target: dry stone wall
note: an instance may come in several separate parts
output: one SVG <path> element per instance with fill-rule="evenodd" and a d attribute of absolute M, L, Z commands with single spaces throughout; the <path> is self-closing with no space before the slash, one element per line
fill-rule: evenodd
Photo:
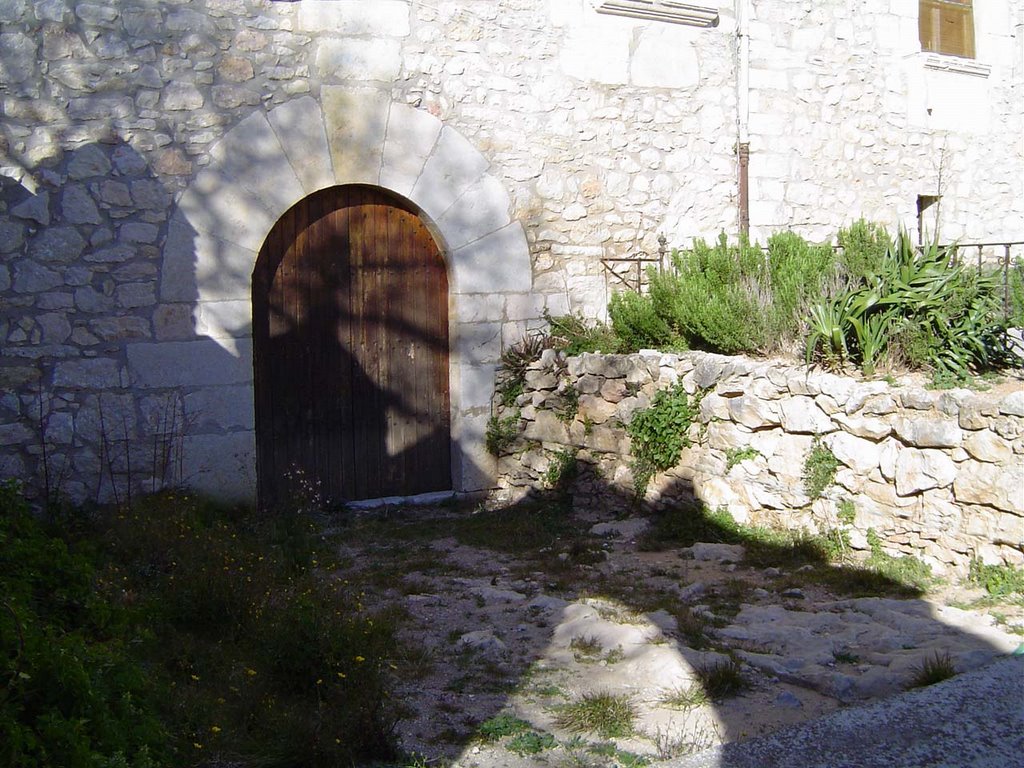
<path fill-rule="evenodd" d="M 638 503 L 657 509 L 696 499 L 710 508 L 726 508 L 737 520 L 822 531 L 847 527 L 853 547 L 866 550 L 868 529 L 875 530 L 887 551 L 917 555 L 938 569 L 963 569 L 974 555 L 990 562 L 1024 563 L 1024 387 L 1017 380 L 1001 394 L 964 390 L 934 391 L 910 384 L 856 380 L 777 361 L 760 361 L 695 352 L 679 355 L 648 352 L 627 356 L 584 355 L 567 359 L 550 350 L 527 371 L 524 392 L 511 407 L 496 406 L 496 416 L 518 420 L 519 435 L 499 461 L 503 492 L 514 497 L 551 484 L 567 452 L 575 455 L 580 473 L 570 488 L 576 506 L 620 512 Z M 656 392 L 679 383 L 699 402 L 699 414 L 688 431 L 690 442 L 675 467 L 653 478 L 639 503 L 635 494 L 627 426 L 640 409 L 648 408 Z M 833 480 L 818 499 L 809 497 L 804 478 L 806 460 L 814 447 L 830 451 L 839 464 Z M 853 524 L 843 522 L 840 507 L 855 508 Z"/>

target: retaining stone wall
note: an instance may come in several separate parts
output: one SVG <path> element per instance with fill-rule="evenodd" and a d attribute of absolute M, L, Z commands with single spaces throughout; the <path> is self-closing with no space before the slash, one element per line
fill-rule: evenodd
<path fill-rule="evenodd" d="M 837 514 L 840 501 L 852 500 L 857 514 L 849 532 L 853 548 L 867 549 L 867 529 L 875 529 L 888 551 L 916 555 L 938 569 L 963 569 L 975 554 L 989 562 L 1024 563 L 1024 386 L 1015 378 L 1007 395 L 964 390 L 932 391 L 910 384 L 892 385 L 884 381 L 860 381 L 777 361 L 760 361 L 695 352 L 678 355 L 649 352 L 626 356 L 583 355 L 566 359 L 550 349 L 527 372 L 525 389 L 513 409 L 496 405 L 496 414 L 506 419 L 519 412 L 521 435 L 499 462 L 502 493 L 516 498 L 551 481 L 548 470 L 564 451 L 576 452 L 580 474 L 571 487 L 574 505 L 619 513 L 636 503 L 630 466 L 630 441 L 624 427 L 638 410 L 648 407 L 655 393 L 681 380 L 688 394 L 700 396 L 699 417 L 688 431 L 691 442 L 674 468 L 653 478 L 642 504 L 657 509 L 696 498 L 710 508 L 724 507 L 738 520 L 820 531 L 843 526 Z M 804 464 L 815 440 L 832 452 L 840 464 L 833 483 L 819 499 L 809 498 L 804 486 Z M 730 457 L 749 447 L 757 454 L 730 466 Z"/>

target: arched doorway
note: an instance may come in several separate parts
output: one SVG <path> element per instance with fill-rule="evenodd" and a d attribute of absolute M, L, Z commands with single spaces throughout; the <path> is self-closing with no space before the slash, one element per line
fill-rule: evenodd
<path fill-rule="evenodd" d="M 281 504 L 306 487 L 329 503 L 451 489 L 449 387 L 448 279 L 444 260 L 431 234 L 409 201 L 378 188 L 346 184 L 310 194 L 286 212 L 274 226 L 259 252 L 252 278 L 254 380 L 258 490 L 261 506 Z"/>

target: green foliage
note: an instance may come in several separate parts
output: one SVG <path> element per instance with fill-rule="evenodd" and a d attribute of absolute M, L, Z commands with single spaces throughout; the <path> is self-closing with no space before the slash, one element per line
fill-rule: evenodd
<path fill-rule="evenodd" d="M 169 493 L 143 499 L 132 509 L 104 512 L 64 539 L 44 533 L 7 485 L 0 494 L 0 637 L 6 686 L 0 700 L 0 763 L 24 766 L 185 766 L 258 761 L 260 765 L 331 766 L 394 757 L 393 714 L 389 709 L 385 670 L 396 649 L 390 620 L 366 613 L 357 593 L 339 589 L 318 571 L 331 562 L 308 518 L 291 512 L 260 518 L 207 504 L 192 496 Z"/>
<path fill-rule="evenodd" d="M 635 351 L 641 349 L 686 349 L 686 343 L 671 327 L 665 318 L 659 314 L 653 300 L 648 296 L 630 292 L 621 292 L 613 295 L 608 308 L 613 331 L 621 341 L 624 350 Z"/>
<path fill-rule="evenodd" d="M 803 477 L 805 490 L 809 497 L 813 499 L 820 497 L 823 493 L 834 481 L 839 462 L 831 451 L 815 439 L 805 460 Z"/>
<path fill-rule="evenodd" d="M 518 410 L 512 414 L 503 418 L 493 414 L 488 421 L 485 434 L 485 444 L 488 451 L 495 456 L 500 456 L 508 450 L 519 435 L 520 427 L 520 415 Z"/>
<path fill-rule="evenodd" d="M 731 448 L 726 450 L 726 473 L 735 466 L 743 461 L 755 458 L 761 455 L 759 451 L 752 447 L 748 446 L 743 448 Z"/>
<path fill-rule="evenodd" d="M 732 658 L 727 660 L 700 667 L 697 673 L 698 679 L 709 700 L 715 701 L 734 696 L 750 686 L 742 672 L 742 667 Z"/>
<path fill-rule="evenodd" d="M 817 298 L 834 270 L 835 260 L 830 248 L 809 245 L 794 233 L 779 233 L 770 238 L 764 250 L 743 240 L 737 245 L 729 245 L 724 234 L 712 248 L 701 240 L 695 241 L 692 250 L 673 252 L 673 271 L 651 275 L 650 302 L 655 315 L 663 319 L 672 334 L 679 336 L 689 345 L 727 354 L 746 352 L 768 353 L 785 348 L 802 336 L 807 307 Z M 634 314 L 647 318 L 646 310 L 637 304 Z M 648 320 L 641 326 L 657 331 L 658 327 Z"/>
<path fill-rule="evenodd" d="M 477 729 L 476 734 L 477 738 L 484 742 L 491 743 L 506 737 L 524 733 L 531 730 L 531 725 L 526 721 L 508 713 L 502 713 L 483 722 Z"/>
<path fill-rule="evenodd" d="M 561 401 L 560 405 L 556 410 L 556 414 L 559 420 L 567 424 L 571 423 L 575 418 L 578 412 L 579 406 L 579 391 L 571 384 L 566 384 L 559 392 L 559 396 Z"/>
<path fill-rule="evenodd" d="M 868 529 L 866 536 L 870 554 L 864 565 L 868 572 L 903 586 L 906 590 L 922 593 L 934 584 L 936 580 L 927 564 L 912 556 L 893 557 L 882 550 L 881 540 L 874 529 Z"/>
<path fill-rule="evenodd" d="M 90 768 L 99 764 L 141 768 L 165 764 L 168 758 L 168 736 L 158 714 L 157 696 L 141 664 L 129 652 L 148 630 L 132 621 L 118 586 L 105 580 L 87 551 L 79 551 L 48 531 L 30 513 L 15 482 L 8 481 L 0 485 L 0 684 L 0 764 L 33 767 Z"/>
<path fill-rule="evenodd" d="M 558 726 L 573 733 L 595 733 L 604 738 L 626 737 L 632 733 L 636 715 L 636 710 L 629 696 L 612 694 L 608 692 L 585 693 L 576 701 L 562 707 L 555 718 Z"/>
<path fill-rule="evenodd" d="M 549 338 L 541 334 L 528 334 L 517 343 L 510 346 L 502 352 L 501 361 L 501 370 L 498 377 L 496 388 L 501 404 L 506 407 L 514 407 L 517 398 L 524 392 L 526 372 L 530 364 L 537 360 L 549 343 Z"/>
<path fill-rule="evenodd" d="M 972 583 L 984 588 L 989 595 L 1001 597 L 1017 594 L 1024 594 L 1024 570 L 1005 565 L 987 565 L 977 558 L 972 558 L 969 567 L 968 579 Z"/>
<path fill-rule="evenodd" d="M 1009 301 L 1006 320 L 1008 327 L 1024 328 L 1024 258 L 1018 257 L 1011 266 L 1007 278 L 1008 297 Z"/>
<path fill-rule="evenodd" d="M 883 226 L 860 219 L 852 223 L 849 228 L 840 230 L 837 234 L 837 240 L 840 247 L 839 262 L 846 274 L 854 278 L 866 278 L 880 273 L 891 238 Z"/>
<path fill-rule="evenodd" d="M 632 468 L 637 496 L 642 496 L 650 479 L 657 473 L 673 467 L 679 460 L 683 448 L 690 444 L 688 432 L 698 413 L 701 397 L 697 395 L 690 399 L 681 381 L 670 389 L 657 392 L 649 408 L 635 413 L 627 428 L 631 441 L 631 449 L 633 456 Z"/>
<path fill-rule="evenodd" d="M 921 664 L 914 669 L 914 674 L 908 686 L 910 688 L 924 687 L 946 680 L 956 675 L 955 665 L 947 652 L 940 653 L 936 651 L 924 659 Z"/>
<path fill-rule="evenodd" d="M 544 479 L 546 487 L 553 490 L 566 490 L 578 474 L 578 465 L 576 451 L 569 448 L 556 451 L 554 458 L 545 473 Z"/>
<path fill-rule="evenodd" d="M 1009 359 L 1005 324 L 999 319 L 1002 313 L 1000 284 L 996 273 L 982 272 L 961 264 L 952 264 L 953 251 L 930 244 L 919 253 L 903 230 L 886 250 L 877 270 L 859 279 L 853 287 L 811 308 L 806 353 L 808 363 L 817 358 L 832 366 L 849 360 L 858 363 L 868 375 L 881 363 L 891 366 L 903 364 L 964 380 L 973 371 L 981 371 L 1005 365 Z"/>
<path fill-rule="evenodd" d="M 575 314 L 560 316 L 552 316 L 545 310 L 544 317 L 550 328 L 550 345 L 565 352 L 569 356 L 579 355 L 585 352 L 616 353 L 620 351 L 620 341 L 611 328 L 601 323 L 589 323 L 582 316 Z"/>
<path fill-rule="evenodd" d="M 522 756 L 538 754 L 546 750 L 554 748 L 558 744 L 552 735 L 547 733 L 541 734 L 531 730 L 530 732 L 519 734 L 510 739 L 506 746 L 509 751 Z"/>
<path fill-rule="evenodd" d="M 852 499 L 841 499 L 837 506 L 837 517 L 840 523 L 848 526 L 854 524 L 856 516 L 856 508 Z"/>

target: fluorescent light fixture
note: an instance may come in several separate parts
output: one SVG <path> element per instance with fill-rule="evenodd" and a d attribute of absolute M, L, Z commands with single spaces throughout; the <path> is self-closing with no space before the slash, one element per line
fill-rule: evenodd
<path fill-rule="evenodd" d="M 698 27 L 716 27 L 719 22 L 718 9 L 678 2 L 674 0 L 590 0 L 598 13 L 672 23 Z"/>

